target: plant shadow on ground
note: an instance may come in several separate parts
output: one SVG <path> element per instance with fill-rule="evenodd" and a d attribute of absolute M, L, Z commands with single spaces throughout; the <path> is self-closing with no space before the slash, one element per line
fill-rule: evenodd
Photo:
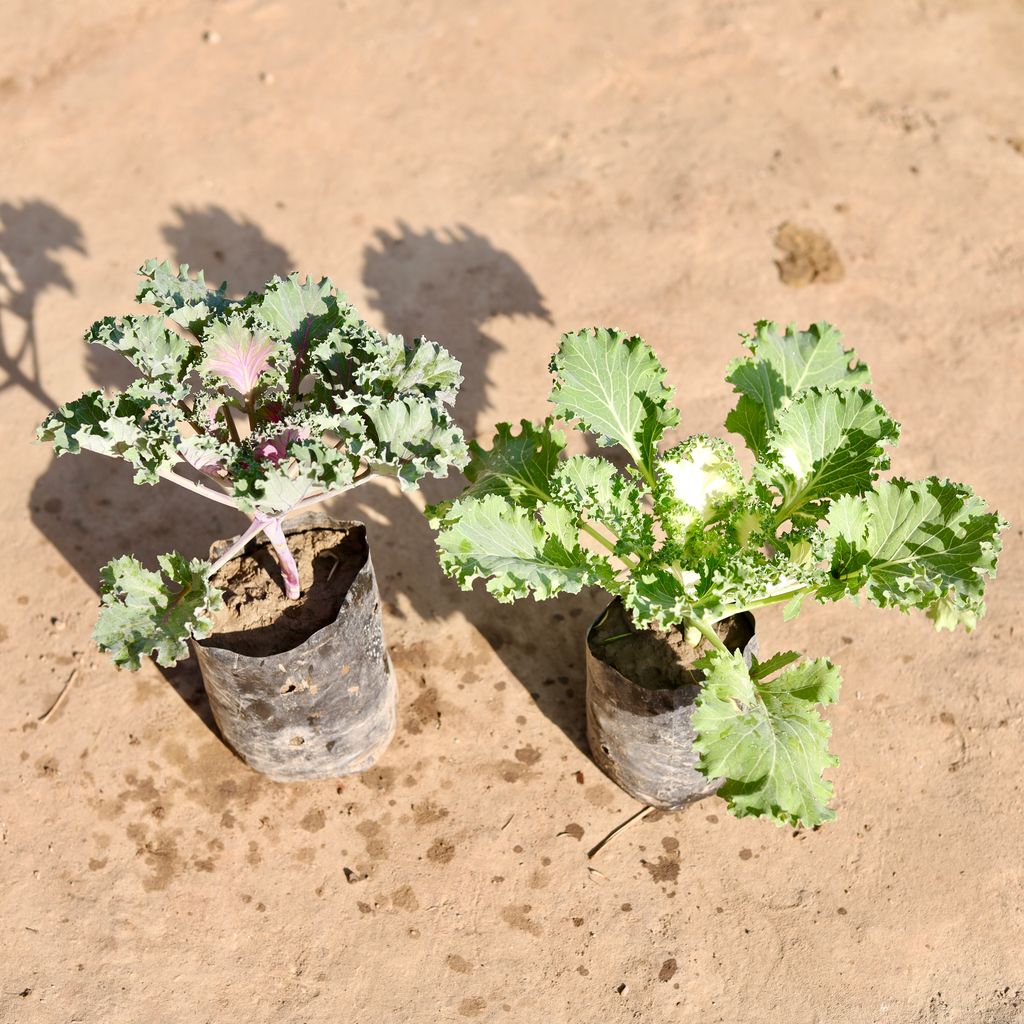
<path fill-rule="evenodd" d="M 82 230 L 78 224 L 52 205 L 42 200 L 29 200 L 18 203 L 0 202 L 0 376 L 0 394 L 12 388 L 23 389 L 47 409 L 56 404 L 44 388 L 38 350 L 35 319 L 39 299 L 46 290 L 59 289 L 74 294 L 74 286 L 58 255 L 64 251 L 86 255 Z M 21 321 L 16 332 L 13 320 Z"/>
<path fill-rule="evenodd" d="M 83 579 L 97 591 L 101 565 L 128 551 L 152 568 L 160 554 L 175 549 L 189 556 L 205 556 L 212 540 L 237 534 L 247 523 L 243 515 L 164 483 L 153 489 L 133 484 L 129 465 L 89 453 L 53 460 L 34 486 L 29 500 L 32 521 Z M 237 294 L 260 286 L 275 274 L 285 275 L 292 270 L 287 249 L 265 237 L 258 227 L 217 207 L 190 209 L 177 207 L 174 221 L 161 228 L 172 259 L 204 270 L 214 287 L 225 279 Z M 97 345 L 86 346 L 77 335 L 65 340 L 68 359 L 83 356 L 91 387 L 124 387 L 133 377 L 131 365 L 115 353 Z M 188 706 L 216 733 L 196 660 L 191 657 L 172 668 L 159 670 Z M 131 313 L 135 268 L 146 253 L 124 265 L 125 302 L 114 313 Z M 38 287 L 54 283 L 71 288 L 59 266 L 35 277 Z M 69 394 L 54 400 L 42 392 L 39 399 L 48 410 L 76 396 Z M 82 232 L 68 220 L 73 230 L 65 230 L 63 237 L 80 240 Z M 17 222 L 28 231 L 33 219 L 23 217 Z M 56 210 L 46 223 L 60 224 Z M 22 298 L 22 308 L 31 309 L 31 300 Z M 31 237 L 21 240 L 31 247 Z"/>
<path fill-rule="evenodd" d="M 364 283 L 385 330 L 410 336 L 422 334 L 448 348 L 462 363 L 465 380 L 454 414 L 469 436 L 491 437 L 490 394 L 495 385 L 493 357 L 504 347 L 492 334 L 500 317 L 525 317 L 537 320 L 541 336 L 522 353 L 523 360 L 541 359 L 548 350 L 551 319 L 539 290 L 516 259 L 484 236 L 464 226 L 444 231 L 415 231 L 401 222 L 394 231 L 379 230 L 364 251 Z M 527 599 L 510 606 L 497 603 L 479 583 L 467 594 L 440 573 L 430 526 L 410 500 L 391 485 L 371 486 L 338 503 L 336 512 L 367 520 L 371 536 L 378 535 L 372 552 L 384 599 L 398 616 L 406 603 L 424 620 L 444 620 L 461 613 L 492 647 L 511 674 L 525 687 L 543 713 L 580 748 L 585 750 L 584 631 L 599 607 L 600 595 L 563 596 L 543 603 Z M 424 482 L 425 497 L 431 502 L 454 496 L 461 486 L 461 478 Z"/>

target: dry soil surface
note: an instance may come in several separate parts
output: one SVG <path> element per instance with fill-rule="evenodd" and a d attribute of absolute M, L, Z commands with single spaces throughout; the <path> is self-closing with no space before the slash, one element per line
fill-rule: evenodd
<path fill-rule="evenodd" d="M 607 322 L 645 334 L 678 384 L 685 430 L 717 430 L 731 400 L 722 369 L 755 318 L 836 322 L 874 370 L 878 393 L 905 427 L 897 470 L 965 479 L 1021 525 L 1024 124 L 1024 10 L 1020 3 L 938 0 L 840 2 L 375 2 L 4 0 L 0 5 L 0 295 L 4 581 L 0 610 L 0 1021 L 21 1024 L 422 1022 L 1001 1024 L 1024 1020 L 1024 814 L 1022 810 L 1021 529 L 1013 527 L 983 625 L 973 636 L 934 633 L 927 621 L 852 605 L 809 608 L 791 625 L 763 615 L 760 641 L 836 657 L 846 680 L 833 720 L 838 821 L 814 834 L 732 819 L 716 799 L 632 826 L 588 864 L 586 850 L 639 807 L 596 771 L 582 744 L 583 635 L 600 595 L 505 607 L 443 581 L 415 503 L 383 485 L 336 511 L 368 521 L 402 693 L 399 734 L 376 771 L 341 782 L 278 786 L 248 771 L 213 733 L 194 667 L 120 675 L 91 646 L 98 567 L 117 553 L 200 552 L 241 521 L 184 493 L 132 487 L 128 469 L 89 455 L 59 461 L 28 441 L 48 408 L 122 372 L 79 341 L 93 318 L 130 309 L 134 266 L 153 254 L 189 263 L 244 290 L 289 269 L 331 274 L 380 327 L 438 338 L 466 362 L 462 423 L 482 435 L 498 420 L 544 413 L 548 357 L 560 330 Z M 38 720 L 73 676 L 67 700 L 45 723 Z"/>

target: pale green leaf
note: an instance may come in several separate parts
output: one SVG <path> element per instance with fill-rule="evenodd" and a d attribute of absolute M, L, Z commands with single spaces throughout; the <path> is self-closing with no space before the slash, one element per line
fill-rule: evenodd
<path fill-rule="evenodd" d="M 706 537 L 705 532 L 710 525 L 718 523 L 731 525 L 743 510 L 752 510 L 743 476 L 733 448 L 727 441 L 702 434 L 694 435 L 665 452 L 658 460 L 654 493 L 656 511 L 668 538 L 683 543 L 694 539 L 703 550 L 707 545 L 701 541 L 710 541 L 710 547 L 715 549 L 717 539 L 724 540 L 728 530 L 724 529 Z"/>
<path fill-rule="evenodd" d="M 201 371 L 230 385 L 242 396 L 249 396 L 256 388 L 262 376 L 271 369 L 272 360 L 281 344 L 269 336 L 265 329 L 251 323 L 242 315 L 233 315 L 210 323 L 205 334 L 203 344 L 204 358 Z"/>
<path fill-rule="evenodd" d="M 831 728 L 818 714 L 815 704 L 833 702 L 838 694 L 838 671 L 824 658 L 789 668 L 768 682 L 754 682 L 740 652 L 729 654 L 714 652 L 698 663 L 707 675 L 692 719 L 697 738 L 694 745 L 700 755 L 699 769 L 710 779 L 725 778 L 719 792 L 735 816 L 766 816 L 778 824 L 813 827 L 835 818 L 827 805 L 834 790 L 822 774 L 838 761 L 827 751 Z"/>
<path fill-rule="evenodd" d="M 668 406 L 674 391 L 664 383 L 665 370 L 647 344 L 638 336 L 629 337 L 615 330 L 599 328 L 594 330 L 563 334 L 559 349 L 550 363 L 555 382 L 550 398 L 558 416 L 566 420 L 578 419 L 580 428 L 594 432 L 600 446 L 620 445 L 628 452 L 649 481 L 653 481 L 653 464 L 655 447 L 665 429 L 678 423 L 678 411 Z"/>
<path fill-rule="evenodd" d="M 811 519 L 819 519 L 816 502 L 849 494 L 858 494 L 869 489 L 880 471 L 888 466 L 888 457 L 883 446 L 896 444 L 900 428 L 867 391 L 849 389 L 839 390 L 811 388 L 804 391 L 778 415 L 770 453 L 756 470 L 761 480 L 780 488 L 784 501 L 775 516 L 780 524 L 806 507 Z"/>
<path fill-rule="evenodd" d="M 337 293 L 332 281 L 325 277 L 316 282 L 309 276 L 301 283 L 297 272 L 286 278 L 275 277 L 266 285 L 263 295 L 254 307 L 260 318 L 268 325 L 275 337 L 292 341 L 294 347 L 304 356 L 314 342 L 324 338 L 344 320 L 344 297 Z"/>
<path fill-rule="evenodd" d="M 618 538 L 616 553 L 621 555 L 640 550 L 646 556 L 654 544 L 654 519 L 643 510 L 642 502 L 649 490 L 634 478 L 623 474 L 611 463 L 605 459 L 585 456 L 574 456 L 562 461 L 552 479 L 555 496 L 579 516 L 607 528 L 613 538 Z"/>
<path fill-rule="evenodd" d="M 752 355 L 737 359 L 729 365 L 726 378 L 741 395 L 736 408 L 726 420 L 727 428 L 740 434 L 757 455 L 765 448 L 766 436 L 774 430 L 777 414 L 801 391 L 809 387 L 864 388 L 871 382 L 868 368 L 858 361 L 854 351 L 843 348 L 839 331 L 824 322 L 813 324 L 805 331 L 799 331 L 792 323 L 783 330 L 776 322 L 760 321 L 755 326 L 755 333 L 743 338 Z"/>
<path fill-rule="evenodd" d="M 181 381 L 200 358 L 200 350 L 186 338 L 165 327 L 163 316 L 125 316 L 120 318 L 108 317 L 94 323 L 84 337 L 91 344 L 99 344 L 123 355 L 147 377 Z"/>
<path fill-rule="evenodd" d="M 166 316 L 197 334 L 201 334 L 203 326 L 211 316 L 221 313 L 232 304 L 226 297 L 226 284 L 222 284 L 217 290 L 211 290 L 206 284 L 203 271 L 198 271 L 194 277 L 190 275 L 188 265 L 182 263 L 176 272 L 169 262 L 149 259 L 139 269 L 139 274 L 143 277 L 136 294 L 137 302 L 153 304 Z"/>
<path fill-rule="evenodd" d="M 550 509 L 545 510 L 548 526 L 530 510 L 519 507 L 500 495 L 491 493 L 479 498 L 470 497 L 453 505 L 437 537 L 442 569 L 465 589 L 470 589 L 475 579 L 487 578 L 487 589 L 501 601 L 508 602 L 532 593 L 537 599 L 545 599 L 561 592 L 577 593 L 593 579 L 593 572 L 587 553 L 569 539 L 566 520 Z"/>
<path fill-rule="evenodd" d="M 373 463 L 397 467 L 399 478 L 405 488 L 414 487 L 425 474 L 444 478 L 450 467 L 461 468 L 469 457 L 462 431 L 451 421 L 438 402 L 428 398 L 407 397 L 393 400 L 366 403 L 365 414 L 373 428 L 366 440 L 352 445 L 353 452 Z"/>
<path fill-rule="evenodd" d="M 295 436 L 298 432 L 291 428 L 275 438 L 248 440 L 241 449 L 236 449 L 234 458 L 226 467 L 232 482 L 233 494 L 241 510 L 247 514 L 279 515 L 286 512 L 304 498 L 316 492 L 338 489 L 352 482 L 357 460 L 347 452 L 335 449 Z"/>
<path fill-rule="evenodd" d="M 159 392 L 148 381 L 142 380 L 108 398 L 100 390 L 93 390 L 48 415 L 37 431 L 37 439 L 52 444 L 56 455 L 73 454 L 85 450 L 125 460 L 136 468 L 135 483 L 157 483 L 160 472 L 168 470 L 181 461 L 178 451 L 181 439 L 178 429 L 178 415 L 172 403 L 161 401 Z"/>
<path fill-rule="evenodd" d="M 408 346 L 400 335 L 390 334 L 379 343 L 378 356 L 355 371 L 356 382 L 368 392 L 389 398 L 397 396 L 417 394 L 436 398 L 444 404 L 452 403 L 462 382 L 461 364 L 443 347 L 420 336 Z"/>
<path fill-rule="evenodd" d="M 803 592 L 795 596 L 785 604 L 783 611 L 783 620 L 787 622 L 797 617 L 800 613 L 807 595 Z"/>
<path fill-rule="evenodd" d="M 148 571 L 132 556 L 123 556 L 108 563 L 101 571 L 101 610 L 93 635 L 100 649 L 111 654 L 117 666 L 137 670 L 143 656 L 151 656 L 160 665 L 169 667 L 188 655 L 188 638 L 201 639 L 209 635 L 213 627 L 212 614 L 222 606 L 222 594 L 210 583 L 210 565 L 202 559 L 188 560 L 176 552 L 159 556 L 160 572 Z"/>
<path fill-rule="evenodd" d="M 940 628 L 951 628 L 960 623 L 971 629 L 984 610 L 982 601 L 986 577 L 994 576 L 1001 545 L 1000 533 L 1007 524 L 966 486 L 933 477 L 917 482 L 896 479 L 879 483 L 876 489 L 864 495 L 843 498 L 830 508 L 826 528 L 834 544 L 830 586 L 822 590 L 822 599 L 833 599 L 865 589 L 869 599 L 880 606 L 925 610 Z"/>

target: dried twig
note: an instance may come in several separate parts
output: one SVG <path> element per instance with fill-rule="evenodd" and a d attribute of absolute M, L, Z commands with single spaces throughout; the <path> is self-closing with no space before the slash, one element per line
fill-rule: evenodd
<path fill-rule="evenodd" d="M 592 848 L 587 852 L 587 859 L 590 860 L 608 844 L 611 839 L 654 809 L 653 805 L 646 805 L 614 828 Z"/>
<path fill-rule="evenodd" d="M 76 666 L 70 673 L 61 691 L 51 706 L 43 715 L 38 718 L 38 722 L 45 723 L 50 719 L 62 705 L 66 697 L 77 674 L 78 670 Z"/>
<path fill-rule="evenodd" d="M 328 574 L 327 581 L 329 583 L 340 563 L 340 558 L 333 552 L 329 551 L 324 553 L 333 560 L 333 564 Z"/>

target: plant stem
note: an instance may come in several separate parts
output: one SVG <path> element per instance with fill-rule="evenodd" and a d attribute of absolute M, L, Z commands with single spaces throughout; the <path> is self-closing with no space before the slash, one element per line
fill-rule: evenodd
<path fill-rule="evenodd" d="M 161 471 L 158 475 L 163 479 L 176 484 L 188 490 L 198 493 L 215 501 L 233 508 L 237 508 L 235 500 L 228 495 L 211 489 L 196 481 L 191 481 L 172 471 Z"/>
<path fill-rule="evenodd" d="M 214 575 L 218 570 L 246 546 L 248 542 L 265 529 L 265 521 L 257 517 L 251 522 L 249 526 L 213 563 L 210 570 L 210 576 Z"/>
<path fill-rule="evenodd" d="M 628 569 L 635 570 L 639 564 L 639 560 L 633 560 L 628 556 L 615 553 L 616 544 L 600 532 L 591 524 L 581 518 L 580 525 L 582 530 L 605 547 L 609 551 L 615 555 Z"/>
<path fill-rule="evenodd" d="M 581 519 L 580 525 L 582 530 L 608 550 L 614 553 L 615 544 L 600 532 L 591 524 Z"/>
<path fill-rule="evenodd" d="M 299 572 L 294 556 L 289 547 L 281 525 L 282 517 L 266 519 L 259 517 L 257 521 L 261 522 L 262 528 L 269 540 L 277 558 L 282 574 L 286 598 L 290 600 L 297 600 L 301 595 Z"/>
<path fill-rule="evenodd" d="M 231 414 L 229 405 L 225 402 L 221 407 L 226 423 L 227 428 L 232 439 L 237 444 L 241 444 L 241 440 L 235 423 Z"/>
<path fill-rule="evenodd" d="M 596 641 L 602 645 L 605 645 L 618 640 L 634 635 L 630 632 L 626 632 Z"/>
<path fill-rule="evenodd" d="M 688 620 L 692 625 L 699 630 L 712 647 L 722 653 L 728 654 L 729 652 L 723 641 L 719 638 L 712 625 L 700 618 L 695 617 Z"/>
<path fill-rule="evenodd" d="M 363 476 L 357 478 L 351 483 L 343 487 L 321 493 L 302 499 L 281 517 L 287 516 L 305 510 L 330 499 L 344 494 L 373 479 L 380 479 L 385 475 L 372 470 Z"/>
<path fill-rule="evenodd" d="M 204 436 L 207 432 L 194 416 L 194 409 L 189 406 L 185 399 L 178 401 L 178 406 L 185 415 L 185 421 L 199 434 Z"/>
<path fill-rule="evenodd" d="M 653 805 L 645 805 L 645 806 L 622 822 L 614 828 L 601 840 L 587 852 L 586 856 L 588 860 L 593 859 L 615 836 L 634 823 L 637 822 L 654 809 Z"/>
<path fill-rule="evenodd" d="M 742 605 L 728 607 L 714 621 L 720 621 L 731 616 L 738 615 L 745 611 L 749 611 L 790 600 L 796 596 L 813 592 L 817 588 L 807 585 L 803 585 L 780 593 L 753 600 Z"/>

